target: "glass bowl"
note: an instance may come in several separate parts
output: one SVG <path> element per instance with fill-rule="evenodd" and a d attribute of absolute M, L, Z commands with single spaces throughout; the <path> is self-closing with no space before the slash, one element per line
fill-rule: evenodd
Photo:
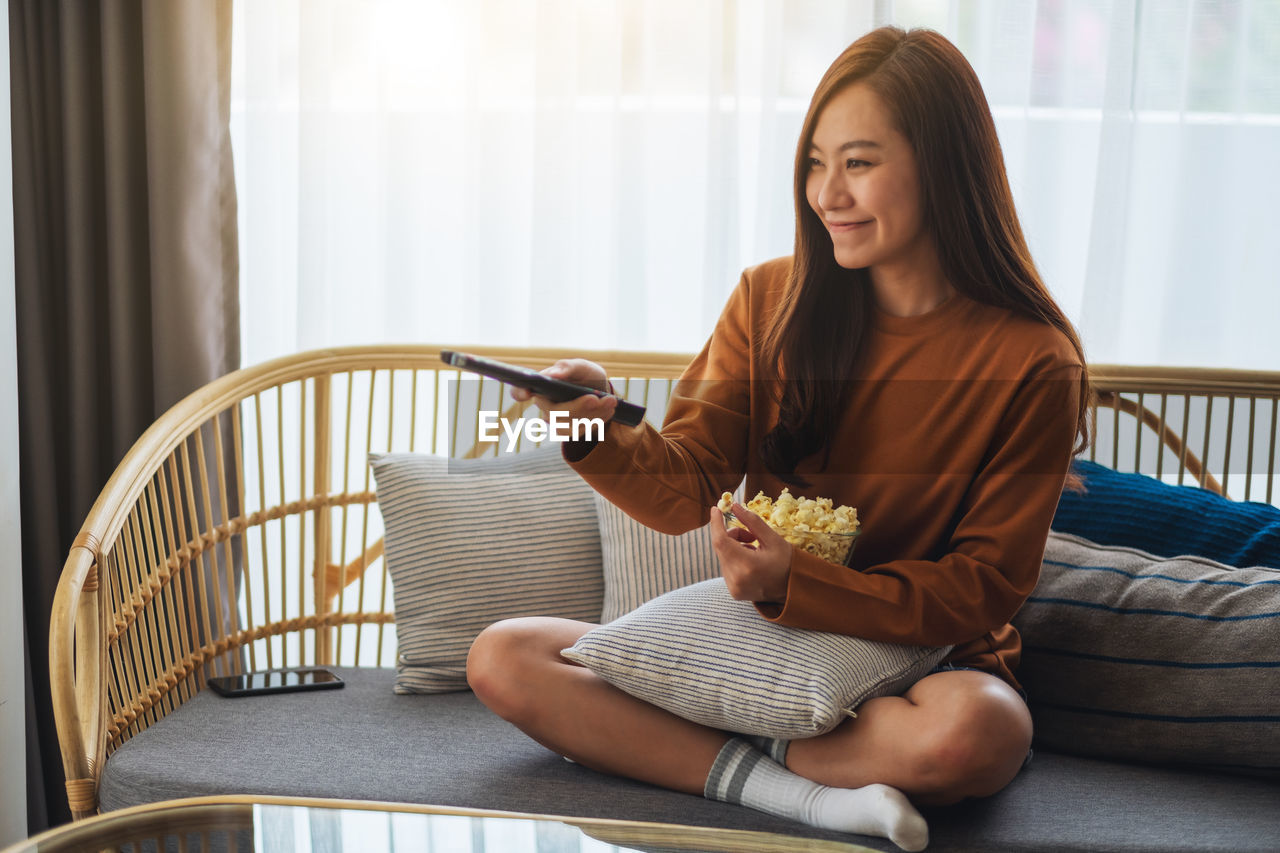
<path fill-rule="evenodd" d="M 824 560 L 841 565 L 849 565 L 860 530 L 850 532 L 804 531 L 787 528 L 779 528 L 770 523 L 771 528 L 777 532 L 789 543 Z M 734 527 L 746 527 L 729 511 L 721 511 L 726 529 Z"/>

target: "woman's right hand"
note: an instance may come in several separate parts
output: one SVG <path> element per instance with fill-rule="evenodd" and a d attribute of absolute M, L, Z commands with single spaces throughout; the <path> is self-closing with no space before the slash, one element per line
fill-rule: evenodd
<path fill-rule="evenodd" d="M 618 401 L 614 396 L 597 397 L 588 393 L 574 399 L 557 403 L 523 389 L 512 387 L 510 391 L 512 398 L 518 401 L 532 400 L 544 413 L 548 414 L 553 411 L 564 411 L 572 418 L 599 418 L 606 422 L 612 418 Z M 600 365 L 585 359 L 560 359 L 540 372 L 549 377 L 608 392 L 610 388 L 606 371 Z"/>

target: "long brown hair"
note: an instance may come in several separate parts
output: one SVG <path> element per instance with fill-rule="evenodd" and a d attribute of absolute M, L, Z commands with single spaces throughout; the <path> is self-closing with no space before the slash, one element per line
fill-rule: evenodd
<path fill-rule="evenodd" d="M 779 366 L 779 421 L 763 439 L 761 453 L 766 468 L 785 481 L 804 484 L 794 472 L 798 461 L 821 450 L 826 455 L 845 399 L 849 378 L 859 356 L 873 304 L 868 270 L 837 266 L 830 236 L 806 199 L 809 151 L 818 116 L 834 95 L 856 82 L 869 86 L 888 108 L 896 126 L 912 146 L 918 166 L 924 224 L 935 245 L 945 277 L 963 296 L 1045 322 L 1064 333 L 1085 365 L 1080 338 L 1043 283 L 1031 257 L 1015 209 L 994 122 L 978 78 L 958 48 L 932 30 L 882 27 L 858 39 L 835 60 L 818 84 L 805 117 L 796 151 L 794 183 L 796 231 L 793 265 L 782 301 L 761 336 L 764 364 Z M 1090 390 L 1086 371 L 1082 371 L 1076 452 L 1088 445 Z"/>

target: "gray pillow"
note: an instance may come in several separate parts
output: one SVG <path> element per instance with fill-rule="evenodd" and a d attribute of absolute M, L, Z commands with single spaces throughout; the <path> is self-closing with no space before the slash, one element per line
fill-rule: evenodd
<path fill-rule="evenodd" d="M 900 693 L 933 669 L 950 649 L 916 647 L 874 642 L 850 636 L 792 628 L 771 623 L 760 616 L 752 603 L 732 599 L 721 577 L 671 591 L 608 624 L 587 633 L 561 655 L 587 667 L 622 690 L 692 721 L 735 732 L 786 738 L 810 737 L 828 732 L 865 699 Z"/>
<path fill-rule="evenodd" d="M 479 460 L 461 460 L 418 454 L 372 454 L 370 458 L 384 523 L 387 566 L 392 579 L 399 649 L 396 693 L 431 693 L 466 689 L 465 660 L 472 641 L 481 630 L 500 619 L 529 615 L 552 616 L 595 622 L 599 617 L 603 589 L 598 525 L 590 487 L 564 463 L 557 443 L 533 451 Z"/>
<path fill-rule="evenodd" d="M 719 576 L 719 565 L 711 546 L 710 531 L 707 525 L 678 536 L 667 535 L 647 527 L 635 520 L 597 493 L 595 499 L 600 531 L 604 586 L 604 599 L 600 622 L 608 622 L 671 590 Z"/>
<path fill-rule="evenodd" d="M 1038 744 L 1055 750 L 1138 761 L 1214 765 L 1224 769 L 1275 774 L 1280 770 L 1280 601 L 1280 571 L 1267 568 L 1234 568 L 1195 556 L 1160 558 L 1132 548 L 1099 545 L 1075 536 L 1051 532 L 1037 589 L 1013 620 L 1025 643 L 1018 676 L 1029 694 Z"/>

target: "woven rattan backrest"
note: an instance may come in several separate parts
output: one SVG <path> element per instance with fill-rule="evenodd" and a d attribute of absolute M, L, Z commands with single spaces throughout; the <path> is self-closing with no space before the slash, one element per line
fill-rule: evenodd
<path fill-rule="evenodd" d="M 243 629 L 254 637 L 241 660 L 226 659 L 225 666 L 255 669 L 314 664 L 389 666 L 395 663 L 396 644 L 390 580 L 383 557 L 383 529 L 368 461 L 371 452 L 425 452 L 460 458 L 495 456 L 508 437 L 486 443 L 477 437 L 478 412 L 488 410 L 514 422 L 528 406 L 514 402 L 501 384 L 437 365 L 426 367 L 374 367 L 330 372 L 277 385 L 242 401 L 233 431 L 244 435 L 244 448 L 235 467 L 243 471 L 246 484 L 240 497 L 248 527 L 239 540 L 244 550 L 240 613 Z M 621 393 L 650 408 L 650 417 L 660 417 L 675 377 L 617 376 L 614 381 Z M 514 441 L 514 452 L 525 452 L 541 444 L 518 438 Z M 543 367 L 546 360 L 528 359 Z"/>
<path fill-rule="evenodd" d="M 1137 471 L 1175 484 L 1196 484 L 1238 500 L 1280 503 L 1280 461 L 1277 449 L 1277 426 L 1280 419 L 1280 373 L 1155 367 L 1141 368 L 1100 365 L 1090 369 L 1098 399 L 1093 420 L 1094 441 L 1089 457 L 1116 470 Z"/>

